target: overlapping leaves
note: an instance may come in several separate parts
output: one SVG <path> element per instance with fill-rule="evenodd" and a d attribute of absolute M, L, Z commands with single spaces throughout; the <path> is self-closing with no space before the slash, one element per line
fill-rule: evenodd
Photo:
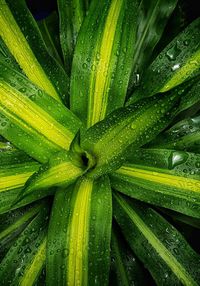
<path fill-rule="evenodd" d="M 200 257 L 190 246 L 177 229 L 164 218 L 168 214 L 178 219 L 199 227 L 200 193 L 199 114 L 184 118 L 185 110 L 195 107 L 199 111 L 200 19 L 196 19 L 171 41 L 149 66 L 155 46 L 163 34 L 165 26 L 176 5 L 176 1 L 146 1 L 128 0 L 58 1 L 59 15 L 55 14 L 39 23 L 39 28 L 23 1 L 0 0 L 0 136 L 0 186 L 0 254 L 2 258 L 0 276 L 2 285 L 65 285 L 133 285 L 145 284 L 144 277 L 149 278 L 149 272 L 158 285 L 199 285 L 200 277 L 199 267 Z M 60 47 L 57 29 L 60 24 Z M 140 71 L 141 82 L 137 82 Z M 131 90 L 135 90 L 128 101 Z M 137 15 L 143 16 L 141 22 Z M 109 279 L 110 263 L 111 274 Z"/>

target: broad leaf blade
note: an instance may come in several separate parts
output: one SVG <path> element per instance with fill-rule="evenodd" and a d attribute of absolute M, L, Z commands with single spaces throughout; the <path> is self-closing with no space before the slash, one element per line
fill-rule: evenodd
<path fill-rule="evenodd" d="M 13 55 L 21 67 L 28 78 L 54 98 L 59 101 L 68 97 L 68 87 L 69 79 L 62 68 L 48 53 L 38 28 L 37 24 L 28 9 L 24 0 L 13 1 L 11 0 L 1 0 L 0 19 L 0 35 L 10 51 Z"/>
<path fill-rule="evenodd" d="M 16 199 L 24 185 L 29 178 L 34 172 L 38 171 L 40 165 L 22 152 L 15 149 L 6 149 L 1 151 L 0 152 L 0 194 L 1 198 L 0 203 L 0 213 L 3 213 L 11 209 L 19 207 L 22 204 L 18 204 L 15 206 L 11 206 Z"/>
<path fill-rule="evenodd" d="M 41 166 L 38 172 L 35 173 L 27 182 L 24 188 L 20 193 L 16 201 L 17 203 L 22 201 L 23 203 L 27 200 L 27 203 L 37 200 L 54 193 L 56 187 L 66 187 L 74 182 L 78 177 L 82 176 L 87 169 L 87 166 L 81 165 L 76 165 L 72 159 L 69 152 L 60 152 L 53 156 L 52 156 L 48 163 Z"/>
<path fill-rule="evenodd" d="M 155 47 L 162 35 L 168 19 L 176 6 L 178 1 L 170 0 L 143 0 L 140 4 L 138 11 L 138 20 L 137 39 L 134 53 L 132 73 L 132 77 L 129 84 L 130 89 L 133 85 L 137 85 L 139 80 L 138 76 L 141 77 L 141 73 L 151 60 L 152 54 Z"/>
<path fill-rule="evenodd" d="M 7 66 L 2 64 L 0 71 L 0 134 L 10 141 L 20 149 L 22 149 L 28 154 L 40 162 L 46 162 L 50 156 L 54 153 L 64 149 L 69 149 L 72 140 L 81 125 L 80 121 L 65 106 L 58 102 L 42 90 L 38 88 L 25 77 L 21 74 Z"/>
<path fill-rule="evenodd" d="M 120 195 L 115 195 L 114 204 L 114 215 L 131 247 L 138 257 L 148 269 L 158 285 L 187 285 L 196 286 L 199 284 L 200 274 L 200 257 L 189 245 L 180 233 L 157 213 L 152 209 L 146 206 L 143 206 L 133 201 L 130 202 Z"/>
<path fill-rule="evenodd" d="M 167 208 L 195 217 L 200 218 L 200 169 L 198 165 L 200 161 L 200 155 L 196 154 L 170 150 L 160 149 L 142 149 L 134 152 L 130 156 L 127 163 L 124 163 L 121 168 L 111 175 L 112 177 L 112 187 L 121 192 L 129 196 L 158 206 Z"/>
<path fill-rule="evenodd" d="M 4 258 L 1 263 L 0 276 L 2 285 L 6 285 L 10 284 L 15 285 L 35 285 L 36 282 L 42 270 L 45 263 L 46 255 L 46 243 L 47 225 L 49 208 L 46 204 L 42 209 L 32 220 L 18 238 L 12 246 Z"/>
<path fill-rule="evenodd" d="M 165 92 L 169 90 L 200 73 L 200 40 L 199 42 L 200 34 L 200 17 L 194 21 L 170 43 L 165 48 L 157 57 L 145 72 L 144 76 L 139 87 L 135 91 L 131 97 L 128 102 L 129 104 L 134 102 L 138 100 L 139 98 L 151 96 L 159 92 Z"/>
<path fill-rule="evenodd" d="M 91 175 L 98 175 L 105 172 L 110 172 L 114 169 L 117 169 L 122 164 L 123 154 L 132 143 L 133 148 L 137 148 L 152 140 L 158 133 L 170 123 L 176 112 L 180 95 L 175 91 L 166 93 L 162 96 L 158 95 L 140 101 L 130 106 L 118 109 L 108 116 L 102 121 L 98 123 L 86 131 L 81 142 L 82 149 L 92 153 L 96 158 L 96 167 L 91 171 Z"/>
<path fill-rule="evenodd" d="M 132 65 L 132 61 L 135 43 L 136 33 L 136 17 L 138 1 L 110 0 L 98 1 L 96 0 L 91 3 L 88 14 L 84 22 L 79 35 L 75 51 L 72 68 L 71 87 L 71 96 L 70 100 L 71 106 L 71 110 L 89 127 L 101 120 L 109 113 L 119 107 L 123 106 L 125 98 Z"/>
<path fill-rule="evenodd" d="M 108 285 L 109 263 L 110 239 L 111 234 L 112 206 L 111 191 L 108 178 L 103 177 L 95 181 L 83 178 L 76 184 L 75 188 L 72 186 L 65 190 L 62 190 L 56 193 L 52 213 L 48 235 L 47 258 L 47 281 L 48 285 Z"/>

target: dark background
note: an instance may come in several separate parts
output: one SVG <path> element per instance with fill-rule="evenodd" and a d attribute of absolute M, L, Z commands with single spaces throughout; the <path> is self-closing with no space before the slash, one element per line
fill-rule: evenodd
<path fill-rule="evenodd" d="M 40 19 L 45 17 L 46 16 L 52 11 L 56 9 L 57 9 L 57 1 L 55 0 L 26 0 L 27 3 L 31 11 L 34 15 L 35 17 Z M 200 4 L 199 0 L 179 0 L 178 2 L 183 6 L 185 11 L 187 12 L 187 17 L 192 20 L 191 21 L 199 16 L 200 16 L 200 11 L 199 4 Z"/>
<path fill-rule="evenodd" d="M 29 8 L 35 17 L 37 19 L 41 19 L 47 16 L 52 11 L 57 9 L 57 1 L 55 0 L 26 0 L 27 3 Z"/>

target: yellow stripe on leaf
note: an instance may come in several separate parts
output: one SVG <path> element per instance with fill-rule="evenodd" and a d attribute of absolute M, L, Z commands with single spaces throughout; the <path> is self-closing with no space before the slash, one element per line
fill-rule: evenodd
<path fill-rule="evenodd" d="M 193 73 L 199 69 L 200 69 L 200 50 L 199 50 L 194 54 L 193 54 L 191 58 L 189 58 L 185 64 L 181 67 L 181 65 L 179 68 L 179 64 L 174 65 L 174 70 L 177 66 L 177 72 L 176 70 L 174 71 L 175 73 L 173 77 L 169 79 L 169 81 L 165 83 L 165 85 L 158 91 L 161 92 L 165 92 L 178 85 L 182 83 L 186 79 Z"/>
<path fill-rule="evenodd" d="M 95 70 L 91 75 L 91 82 L 89 92 L 89 109 L 94 111 L 88 113 L 89 116 L 87 122 L 87 128 L 93 125 L 104 118 L 106 113 L 106 109 L 108 97 L 108 91 L 111 79 L 108 73 L 108 69 L 110 61 L 112 54 L 112 50 L 114 42 L 116 30 L 117 25 L 123 1 L 124 0 L 113 0 L 107 17 L 104 29 L 103 36 L 100 43 L 100 60 L 96 66 Z"/>
<path fill-rule="evenodd" d="M 137 178 L 168 186 L 170 187 L 174 187 L 179 189 L 188 190 L 195 192 L 200 192 L 200 180 L 197 180 L 189 178 L 181 177 L 169 174 L 162 173 L 153 171 L 145 170 L 137 168 L 127 166 L 123 166 L 115 172 L 118 173 L 118 174 L 128 176 L 132 178 Z"/>
<path fill-rule="evenodd" d="M 52 117 L 46 112 L 29 99 L 23 96 L 16 90 L 4 82 L 4 84 L 0 83 L 0 111 L 24 129 L 27 129 L 30 133 L 37 132 L 44 136 L 50 141 L 60 147 L 64 149 L 68 149 L 73 138 L 74 134 L 60 124 Z"/>
<path fill-rule="evenodd" d="M 71 224 L 69 228 L 69 251 L 68 264 L 67 281 L 67 285 L 88 285 L 87 276 L 88 278 L 87 268 L 88 254 L 89 226 L 90 204 L 91 195 L 93 187 L 93 181 L 88 179 L 83 179 L 78 187 L 77 191 L 77 195 L 75 203 L 72 217 Z"/>
<path fill-rule="evenodd" d="M 35 56 L 28 43 L 26 38 L 21 31 L 7 5 L 5 0 L 0 0 L 0 35 L 15 58 L 29 79 L 37 85 L 43 89 L 50 95 L 59 101 L 61 101 L 54 87 L 37 60 Z"/>
<path fill-rule="evenodd" d="M 0 232 L 0 240 L 5 237 L 7 236 L 16 230 L 26 222 L 30 219 L 38 212 L 41 207 L 41 205 L 37 205 L 39 206 L 32 208 L 28 211 L 13 224 L 12 224 L 4 230 Z"/>
<path fill-rule="evenodd" d="M 21 286 L 25 286 L 30 285 L 28 286 L 34 285 L 35 282 L 37 278 L 40 273 L 45 262 L 46 256 L 46 243 L 47 239 L 45 238 L 42 243 L 39 247 L 37 252 L 34 257 L 34 258 L 25 270 L 23 275 L 19 282 L 19 285 Z"/>
<path fill-rule="evenodd" d="M 81 168 L 77 167 L 70 162 L 64 162 L 49 169 L 48 171 L 41 175 L 38 179 L 38 181 L 34 182 L 33 187 L 34 189 L 41 188 L 48 186 L 60 184 L 65 183 L 72 181 L 78 177 L 82 175 L 83 171 Z"/>
<path fill-rule="evenodd" d="M 122 207 L 133 222 L 140 231 L 156 251 L 159 255 L 178 278 L 183 284 L 183 285 L 192 286 L 198 286 L 198 285 L 193 279 L 187 271 L 182 266 L 172 254 L 165 246 L 156 236 L 134 210 L 120 198 L 116 197 L 116 198 L 118 202 Z"/>
<path fill-rule="evenodd" d="M 0 179 L 0 192 L 2 192 L 6 191 L 10 189 L 18 188 L 24 186 L 24 185 L 28 179 L 34 172 L 32 171 L 33 172 L 29 172 L 21 174 L 14 175 L 2 177 Z"/>

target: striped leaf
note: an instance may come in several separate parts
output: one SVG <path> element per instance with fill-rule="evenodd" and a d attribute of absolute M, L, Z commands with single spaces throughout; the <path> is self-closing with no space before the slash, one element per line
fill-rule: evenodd
<path fill-rule="evenodd" d="M 76 43 L 77 38 L 80 28 L 85 17 L 86 12 L 88 7 L 87 6 L 87 1 L 85 0 L 71 0 L 67 1 L 63 0 L 58 0 L 58 6 L 60 25 L 60 39 L 65 65 L 66 70 L 70 75 L 72 61 L 74 50 Z"/>
<path fill-rule="evenodd" d="M 6 167 L 23 163 L 30 162 L 35 162 L 39 167 L 39 163 L 38 163 L 31 158 L 25 153 L 22 151 L 18 150 L 11 145 L 10 144 L 9 142 L 1 142 L 0 155 L 0 170 L 3 170 L 5 166 Z"/>
<path fill-rule="evenodd" d="M 1 151 L 0 152 L 0 209 L 0 213 L 3 213 L 11 209 L 16 208 L 23 205 L 24 201 L 14 206 L 11 206 L 16 199 L 24 185 L 31 175 L 38 170 L 40 165 L 22 152 L 15 149 L 6 149 Z"/>
<path fill-rule="evenodd" d="M 130 285 L 138 286 L 145 285 L 145 278 L 147 278 L 145 274 L 146 274 L 135 256 L 132 251 L 124 240 L 122 234 L 119 230 L 117 226 L 118 225 L 113 225 L 111 249 L 111 276 L 110 285 L 127 286 L 132 286 Z"/>
<path fill-rule="evenodd" d="M 94 0 L 91 4 L 86 18 L 80 31 L 73 60 L 71 82 L 71 92 L 70 96 L 71 110 L 89 127 L 101 120 L 110 112 L 119 107 L 123 106 L 125 98 L 132 65 L 132 61 L 136 37 L 136 21 L 138 2 L 137 0 L 132 1 L 116 0 L 102 1 Z"/>
<path fill-rule="evenodd" d="M 48 234 L 47 257 L 47 284 L 51 286 L 60 285 L 78 285 L 82 286 L 99 285 L 103 286 L 108 284 L 110 247 L 111 226 L 112 216 L 112 202 L 110 185 L 107 177 L 102 177 L 96 181 L 84 178 L 78 181 L 75 187 L 71 186 L 66 190 L 62 190 L 56 193 L 54 201 Z"/>
<path fill-rule="evenodd" d="M 24 0 L 13 1 L 11 0 L 0 0 L 0 35 L 10 51 L 13 55 L 28 78 L 54 98 L 59 101 L 64 98 L 68 97 L 68 86 L 69 80 L 66 74 L 60 65 L 49 55 L 44 42 L 43 41 L 38 26 L 28 9 Z"/>
<path fill-rule="evenodd" d="M 138 11 L 137 26 L 138 24 L 137 33 L 137 38 L 134 55 L 133 62 L 132 73 L 132 77 L 129 84 L 129 88 L 133 87 L 133 85 L 138 85 L 140 77 L 142 72 L 151 60 L 152 54 L 156 45 L 160 39 L 162 35 L 168 19 L 175 8 L 178 1 L 170 0 L 142 0 L 139 7 Z"/>
<path fill-rule="evenodd" d="M 200 34 L 200 17 L 194 21 L 170 43 L 166 47 L 157 57 L 145 72 L 143 79 L 141 81 L 140 87 L 135 91 L 131 97 L 128 102 L 130 104 L 138 100 L 139 98 L 151 96 L 159 92 L 163 93 L 171 89 L 176 86 L 200 73 L 200 40 L 199 42 Z"/>
<path fill-rule="evenodd" d="M 20 235 L 15 242 L 11 247 L 4 258 L 1 263 L 0 274 L 0 278 L 2 285 L 13 285 L 30 286 L 35 285 L 37 279 L 40 274 L 45 263 L 46 255 L 46 240 L 47 226 L 48 214 L 49 210 L 47 206 L 44 206 L 40 212 L 35 216 Z"/>
<path fill-rule="evenodd" d="M 53 156 L 52 156 L 48 163 L 42 165 L 38 172 L 35 173 L 27 182 L 24 188 L 20 193 L 15 203 L 27 201 L 27 203 L 40 199 L 50 194 L 54 193 L 56 187 L 67 186 L 73 183 L 76 179 L 82 175 L 87 171 L 87 167 L 82 163 L 81 165 L 77 165 L 77 162 L 72 159 L 70 152 L 60 152 Z"/>
<path fill-rule="evenodd" d="M 155 148 L 161 148 L 180 150 L 186 150 L 198 153 L 200 153 L 200 115 L 186 119 L 183 120 L 177 123 L 169 129 L 163 133 L 160 134 L 156 139 L 151 142 L 149 146 Z"/>
<path fill-rule="evenodd" d="M 133 201 L 131 202 L 119 195 L 114 195 L 114 215 L 122 230 L 129 244 L 140 260 L 144 263 L 145 267 L 149 270 L 157 285 L 177 285 L 198 286 L 200 279 L 200 257 L 189 245 L 180 233 L 154 210 L 146 206 L 143 206 Z"/>
<path fill-rule="evenodd" d="M 157 95 L 138 102 L 132 105 L 118 109 L 108 116 L 104 120 L 87 130 L 82 139 L 81 145 L 83 149 L 93 154 L 96 158 L 96 166 L 91 172 L 92 177 L 103 173 L 111 171 L 120 167 L 123 158 L 123 154 L 132 143 L 132 148 L 137 148 L 152 140 L 158 133 L 170 123 L 176 112 L 180 95 L 175 91 L 171 91 L 162 96 Z"/>
<path fill-rule="evenodd" d="M 17 71 L 21 72 L 21 70 L 19 66 L 15 60 L 15 59 L 10 52 L 0 36 L 0 64 L 3 63 L 9 64 L 10 66 L 16 70 L 19 70 Z"/>
<path fill-rule="evenodd" d="M 142 149 L 134 152 L 134 154 L 129 157 L 128 162 L 123 164 L 121 168 L 111 175 L 112 179 L 112 187 L 121 192 L 129 196 L 158 206 L 167 208 L 195 217 L 200 218 L 200 154 L 187 153 L 182 151 L 174 151 L 162 149 Z"/>
<path fill-rule="evenodd" d="M 40 162 L 46 162 L 53 153 L 60 151 L 64 149 L 68 149 L 73 138 L 80 126 L 79 120 L 63 105 L 32 84 L 28 79 L 21 74 L 15 71 L 8 66 L 2 64 L 0 70 L 0 134 L 20 149 L 22 149 L 28 154 Z"/>
<path fill-rule="evenodd" d="M 54 11 L 47 17 L 37 22 L 44 41 L 49 53 L 53 58 L 57 60 L 60 65 L 63 66 L 63 63 L 61 53 L 61 49 L 59 37 L 59 20 L 58 15 L 56 11 Z"/>
<path fill-rule="evenodd" d="M 13 210 L 0 216 L 0 260 L 3 258 L 13 243 L 14 241 L 25 228 L 32 219 L 41 211 L 44 206 L 44 203 L 40 203 L 26 207 L 20 208 L 16 210 L 13 211 Z"/>

